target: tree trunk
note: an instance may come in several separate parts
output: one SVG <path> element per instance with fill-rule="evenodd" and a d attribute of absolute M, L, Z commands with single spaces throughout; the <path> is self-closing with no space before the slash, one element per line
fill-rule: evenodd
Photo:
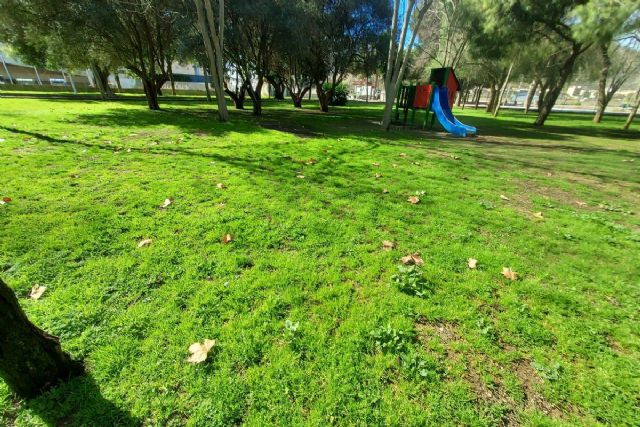
<path fill-rule="evenodd" d="M 0 279 L 0 375 L 11 389 L 20 397 L 26 399 L 32 398 L 37 396 L 47 389 L 74 376 L 81 375 L 84 371 L 82 364 L 72 360 L 61 348 L 57 338 L 48 334 L 31 323 L 21 308 L 14 292 Z"/>
<path fill-rule="evenodd" d="M 100 72 L 99 67 L 96 63 L 92 63 L 91 66 L 91 70 L 93 77 L 93 78 L 95 85 L 99 91 L 102 100 L 106 100 L 107 98 L 107 92 L 105 88 L 103 83 L 104 83 L 100 75 Z"/>
<path fill-rule="evenodd" d="M 531 84 L 528 91 L 526 100 L 525 101 L 524 111 L 525 115 L 528 114 L 534 96 L 537 89 L 540 84 L 540 80 L 536 77 Z"/>
<path fill-rule="evenodd" d="M 608 49 L 608 45 L 601 43 L 598 47 L 600 51 L 601 58 L 603 63 L 598 82 L 596 106 L 596 112 L 592 122 L 596 123 L 600 123 L 601 121 L 608 102 L 606 87 L 608 75 L 611 65 Z"/>
<path fill-rule="evenodd" d="M 211 103 L 212 101 L 210 89 L 209 87 L 208 76 L 206 69 L 206 67 L 202 66 L 203 70 L 204 83 L 207 101 L 207 102 Z"/>
<path fill-rule="evenodd" d="M 534 123 L 535 126 L 543 126 L 556 102 L 562 90 L 572 71 L 577 58 L 582 52 L 581 46 L 579 43 L 573 45 L 571 54 L 565 61 L 558 74 L 558 78 L 550 88 L 548 92 L 545 96 L 539 113 Z"/>
<path fill-rule="evenodd" d="M 321 83 L 316 83 L 316 90 L 318 97 L 319 101 L 320 109 L 323 112 L 328 112 L 329 110 L 329 102 L 331 95 L 331 91 L 324 91 L 324 90 Z"/>
<path fill-rule="evenodd" d="M 509 67 L 508 71 L 498 95 L 496 103 L 494 106 L 493 113 L 493 117 L 497 117 L 499 113 L 504 95 L 507 89 L 507 88 L 513 67 L 513 62 L 512 62 Z"/>
<path fill-rule="evenodd" d="M 170 62 L 168 69 L 168 75 L 171 87 L 172 95 L 175 96 L 176 96 L 175 82 L 171 66 L 171 64 Z"/>
<path fill-rule="evenodd" d="M 479 86 L 475 95 L 474 105 L 474 109 L 476 109 L 476 111 L 479 107 L 479 104 L 482 94 L 484 88 L 481 86 Z"/>
<path fill-rule="evenodd" d="M 146 99 L 148 103 L 148 108 L 152 110 L 159 110 L 160 108 L 158 102 L 157 95 L 157 88 L 155 84 L 149 80 L 143 79 L 142 81 Z"/>
<path fill-rule="evenodd" d="M 262 104 L 261 91 L 263 83 L 262 77 L 258 77 L 258 82 L 255 89 L 251 86 L 251 83 L 242 87 L 245 87 L 252 101 L 253 106 L 252 111 L 253 115 L 260 116 L 262 112 Z"/>
<path fill-rule="evenodd" d="M 496 95 L 496 85 L 493 83 L 491 83 L 489 96 L 487 104 L 485 107 L 485 112 L 489 112 L 493 111 Z"/>
<path fill-rule="evenodd" d="M 118 92 L 121 93 L 122 91 L 122 87 L 121 82 L 120 80 L 118 71 L 116 69 L 116 73 L 115 71 L 114 76 Z"/>
<path fill-rule="evenodd" d="M 274 84 L 272 85 L 274 89 L 274 99 L 279 100 L 285 100 L 284 93 L 285 89 L 284 84 L 280 83 L 278 84 Z"/>
<path fill-rule="evenodd" d="M 635 100 L 635 104 L 628 116 L 624 126 L 624 130 L 628 130 L 640 106 L 640 88 L 636 93 Z"/>

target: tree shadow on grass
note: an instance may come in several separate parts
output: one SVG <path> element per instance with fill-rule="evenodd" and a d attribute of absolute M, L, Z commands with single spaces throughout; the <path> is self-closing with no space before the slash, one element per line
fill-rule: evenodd
<path fill-rule="evenodd" d="M 104 397 L 94 379 L 89 375 L 74 378 L 53 388 L 37 398 L 28 401 L 25 405 L 27 409 L 36 414 L 49 426 L 60 426 L 121 427 L 138 426 L 142 424 L 129 413 Z"/>

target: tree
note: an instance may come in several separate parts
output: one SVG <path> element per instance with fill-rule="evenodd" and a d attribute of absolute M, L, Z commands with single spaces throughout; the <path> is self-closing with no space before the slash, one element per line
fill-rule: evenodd
<path fill-rule="evenodd" d="M 219 1 L 217 10 L 213 9 L 212 0 L 194 0 L 197 15 L 198 23 L 203 39 L 210 66 L 209 70 L 218 106 L 218 116 L 220 121 L 228 121 L 229 117 L 224 96 L 224 47 L 225 7 L 224 0 Z"/>
<path fill-rule="evenodd" d="M 309 48 L 304 58 L 304 66 L 316 90 L 318 97 L 321 111 L 327 112 L 331 100 L 337 87 L 343 80 L 346 74 L 353 69 L 357 55 L 373 34 L 382 35 L 388 26 L 389 10 L 387 0 L 308 0 L 306 4 L 308 14 L 311 20 L 307 36 Z"/>
<path fill-rule="evenodd" d="M 78 20 L 76 15 L 67 11 L 67 4 L 60 5 L 42 0 L 5 0 L 0 11 L 0 39 L 10 44 L 14 52 L 27 63 L 39 66 L 56 69 L 91 69 L 96 86 L 99 90 L 103 100 L 114 95 L 108 83 L 109 68 L 117 68 L 117 63 L 103 53 L 89 31 L 78 32 L 77 28 L 84 23 Z"/>
<path fill-rule="evenodd" d="M 621 87 L 624 82 L 640 68 L 634 54 L 639 46 L 631 47 L 626 53 L 624 45 L 619 44 L 618 37 L 629 37 L 630 33 L 637 32 L 640 26 L 640 17 L 638 13 L 638 4 L 636 0 L 591 0 L 587 3 L 577 6 L 571 16 L 580 23 L 574 27 L 574 36 L 583 41 L 595 44 L 600 60 L 600 71 L 598 81 L 596 112 L 593 121 L 599 123 L 608 104 L 617 90 Z M 619 55 L 621 47 L 624 53 Z"/>
<path fill-rule="evenodd" d="M 597 97 L 596 104 L 596 112 L 593 119 L 594 124 L 601 122 L 605 110 L 608 105 L 615 94 L 622 86 L 626 82 L 640 70 L 640 55 L 638 52 L 638 46 L 623 46 L 617 42 L 613 42 L 609 45 L 598 43 L 596 47 L 598 52 L 601 65 L 598 81 Z"/>
<path fill-rule="evenodd" d="M 81 363 L 74 361 L 65 353 L 61 349 L 58 339 L 48 334 L 31 323 L 21 308 L 12 290 L 0 279 L 0 375 L 11 389 L 19 396 L 26 399 L 35 397 L 48 388 L 60 382 L 83 373 L 84 369 Z"/>
<path fill-rule="evenodd" d="M 418 3 L 416 0 L 405 0 L 404 12 L 402 18 L 402 22 L 400 22 L 399 15 L 401 3 L 400 0 L 394 0 L 393 12 L 390 30 L 390 45 L 388 53 L 387 66 L 385 76 L 385 106 L 383 115 L 382 126 L 387 131 L 390 127 L 393 107 L 398 88 L 398 83 L 401 82 L 417 35 L 421 27 L 425 15 L 431 6 L 432 0 L 425 0 L 417 11 L 416 10 Z M 416 14 L 415 20 L 412 25 L 411 19 L 415 12 Z M 411 27 L 411 34 L 407 45 L 408 33 Z"/>
<path fill-rule="evenodd" d="M 228 42 L 225 47 L 225 52 L 229 61 L 233 64 L 234 71 L 238 73 L 242 81 L 242 86 L 252 101 L 254 115 L 260 115 L 262 111 L 262 89 L 265 82 L 272 73 L 275 54 L 276 41 L 281 37 L 280 33 L 284 32 L 284 24 L 281 19 L 281 11 L 285 6 L 282 0 L 235 0 L 229 9 L 228 30 Z"/>

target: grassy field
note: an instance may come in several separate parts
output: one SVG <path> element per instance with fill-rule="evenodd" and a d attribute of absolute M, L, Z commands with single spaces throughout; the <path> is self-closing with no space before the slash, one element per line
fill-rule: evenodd
<path fill-rule="evenodd" d="M 13 199 L 0 207 L 0 275 L 12 286 L 33 322 L 60 337 L 65 350 L 86 362 L 89 373 L 28 402 L 16 402 L 0 381 L 0 425 L 144 426 L 289 425 L 616 425 L 640 426 L 640 338 L 639 334 L 640 268 L 640 131 L 620 132 L 624 118 L 607 117 L 600 126 L 590 123 L 590 116 L 554 115 L 543 129 L 534 129 L 521 113 L 506 112 L 497 120 L 479 111 L 456 111 L 462 121 L 479 127 L 478 139 L 456 139 L 437 132 L 378 129 L 381 106 L 359 104 L 318 114 L 315 104 L 296 112 L 286 104 L 268 103 L 262 120 L 232 109 L 232 123 L 219 124 L 210 105 L 180 102 L 163 104 L 164 111 L 150 112 L 140 103 L 15 100 L 0 99 L 0 196 Z M 187 364 L 189 344 L 209 338 L 217 341 L 205 364 Z M 419 251 L 425 264 L 417 268 L 399 269 L 400 258 Z M 34 283 L 48 287 L 39 301 L 26 298 Z M 500 273 L 505 266 L 519 274 L 511 281 Z M 469 269 L 468 258 L 478 259 L 477 268 Z M 228 244 L 220 242 L 225 233 L 234 237 Z M 391 250 L 383 249 L 383 240 L 395 243 Z M 152 239 L 151 245 L 137 247 L 142 239 Z M 172 205 L 159 208 L 168 197 Z"/>

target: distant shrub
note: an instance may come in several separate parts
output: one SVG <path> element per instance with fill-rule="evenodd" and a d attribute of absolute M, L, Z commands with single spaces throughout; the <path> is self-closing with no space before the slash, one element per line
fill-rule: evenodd
<path fill-rule="evenodd" d="M 334 106 L 343 106 L 347 104 L 347 100 L 349 92 L 347 85 L 343 83 L 339 83 L 335 88 L 332 96 L 329 102 L 329 105 Z M 331 83 L 326 83 L 322 86 L 325 91 L 329 91 L 331 88 Z"/>

